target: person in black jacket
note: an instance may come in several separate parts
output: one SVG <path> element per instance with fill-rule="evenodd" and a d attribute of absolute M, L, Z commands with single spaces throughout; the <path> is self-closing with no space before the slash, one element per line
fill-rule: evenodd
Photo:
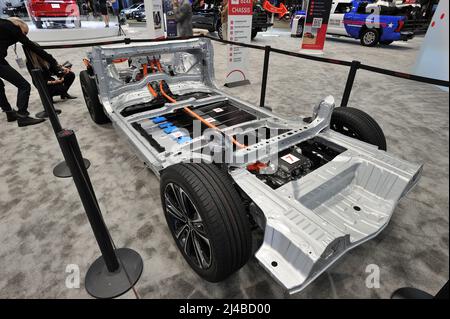
<path fill-rule="evenodd" d="M 49 63 L 33 52 L 29 52 L 29 58 L 32 65 L 39 67 L 42 71 L 44 79 L 47 81 L 47 89 L 51 97 L 60 96 L 62 100 L 71 99 L 76 99 L 76 97 L 70 95 L 68 92 L 75 79 L 75 74 L 71 70 L 71 63 L 69 67 L 61 66 L 59 72 L 55 74 L 51 72 Z M 35 45 L 39 46 L 38 44 Z"/>
<path fill-rule="evenodd" d="M 47 88 L 49 93 L 52 97 L 56 96 L 60 96 L 62 100 L 71 99 L 76 99 L 76 97 L 69 94 L 68 91 L 73 83 L 75 79 L 75 74 L 69 69 L 63 67 L 62 73 L 56 75 L 56 79 L 48 70 L 43 72 L 47 80 Z"/>
<path fill-rule="evenodd" d="M 17 18 L 9 18 L 8 20 L 0 19 L 0 108 L 6 113 L 8 122 L 17 121 L 19 127 L 38 124 L 44 121 L 43 119 L 37 119 L 29 117 L 28 106 L 31 86 L 14 68 L 10 66 L 6 60 L 7 52 L 9 47 L 19 42 L 26 48 L 36 54 L 49 63 L 50 70 L 56 74 L 59 69 L 58 63 L 52 56 L 28 39 L 27 35 L 29 30 L 27 24 L 23 21 Z M 13 110 L 6 97 L 4 84 L 3 80 L 6 80 L 18 88 L 17 101 L 17 111 Z"/>

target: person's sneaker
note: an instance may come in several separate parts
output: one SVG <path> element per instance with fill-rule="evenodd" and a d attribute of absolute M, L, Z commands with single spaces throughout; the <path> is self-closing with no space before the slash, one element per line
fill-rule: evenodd
<path fill-rule="evenodd" d="M 17 122 L 19 127 L 23 127 L 33 125 L 39 124 L 45 121 L 45 119 L 37 119 L 27 116 L 18 116 L 17 118 Z"/>
<path fill-rule="evenodd" d="M 16 111 L 12 110 L 10 111 L 6 111 L 7 122 L 13 122 L 17 120 L 17 115 Z"/>
<path fill-rule="evenodd" d="M 63 95 L 61 95 L 61 99 L 65 100 L 66 99 L 75 99 L 78 97 L 72 96 L 71 95 L 67 93 Z"/>

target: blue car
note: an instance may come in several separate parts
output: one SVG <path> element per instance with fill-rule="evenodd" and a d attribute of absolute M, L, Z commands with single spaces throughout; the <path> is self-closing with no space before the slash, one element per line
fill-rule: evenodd
<path fill-rule="evenodd" d="M 388 45 L 395 41 L 406 41 L 414 37 L 414 33 L 410 31 L 405 31 L 404 29 L 407 22 L 407 17 L 404 10 L 396 10 L 396 8 L 388 7 L 381 5 L 374 1 L 348 0 L 334 0 L 332 6 L 327 32 L 329 34 L 340 36 L 345 36 L 360 40 L 362 46 L 374 47 L 378 44 Z M 294 16 L 298 16 L 305 12 L 297 12 Z"/>

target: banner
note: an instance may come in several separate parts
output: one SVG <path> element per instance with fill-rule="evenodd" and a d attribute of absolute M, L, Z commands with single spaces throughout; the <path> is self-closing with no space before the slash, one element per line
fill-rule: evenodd
<path fill-rule="evenodd" d="M 173 38 L 177 37 L 177 22 L 176 22 L 174 13 L 173 8 L 173 0 L 163 0 L 164 22 L 165 22 L 166 36 L 168 38 Z"/>
<path fill-rule="evenodd" d="M 228 15 L 227 36 L 224 38 L 231 41 L 250 43 L 251 39 L 252 24 L 253 4 L 253 0 L 228 0 Z M 241 85 L 250 84 L 250 82 L 247 78 L 247 57 L 248 53 L 247 48 L 232 45 L 228 45 L 227 49 L 228 69 L 225 86 L 232 87 Z"/>
<path fill-rule="evenodd" d="M 323 51 L 324 46 L 326 38 L 327 29 L 332 5 L 332 0 L 310 0 L 308 5 L 308 9 L 306 15 L 305 24 L 303 30 L 303 36 L 302 40 L 301 49 L 306 50 L 311 50 L 319 52 Z"/>
<path fill-rule="evenodd" d="M 163 16 L 164 16 L 163 11 L 163 5 L 162 0 L 144 0 L 145 9 L 147 25 L 147 30 L 150 32 L 149 37 L 154 39 L 163 38 L 165 37 L 164 25 Z"/>

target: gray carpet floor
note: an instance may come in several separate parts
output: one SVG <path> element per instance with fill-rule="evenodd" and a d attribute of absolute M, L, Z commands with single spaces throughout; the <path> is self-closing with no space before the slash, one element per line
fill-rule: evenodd
<path fill-rule="evenodd" d="M 367 111 L 380 123 L 387 137 L 389 152 L 409 161 L 424 163 L 424 174 L 418 185 L 398 206 L 388 227 L 376 238 L 353 250 L 301 292 L 290 296 L 260 267 L 254 258 L 238 272 L 223 282 L 214 284 L 202 280 L 191 270 L 178 252 L 166 226 L 160 204 L 158 179 L 137 159 L 124 140 L 117 136 L 111 125 L 99 126 L 91 121 L 83 101 L 79 81 L 75 82 L 70 92 L 79 99 L 56 104 L 62 111 L 60 118 L 64 127 L 75 130 L 84 156 L 93 162 L 89 172 L 107 223 L 117 246 L 134 248 L 144 258 L 144 272 L 136 288 L 137 294 L 143 298 L 387 298 L 396 289 L 405 285 L 420 288 L 434 294 L 449 278 L 449 95 L 435 86 L 359 71 L 349 105 Z M 20 128 L 2 118 L 0 124 L 0 145 L 2 162 L 0 171 L 0 298 L 90 298 L 83 286 L 84 276 L 89 266 L 100 254 L 72 180 L 54 178 L 52 168 L 61 160 L 62 156 L 49 122 L 34 127 Z M 314 105 L 327 95 L 333 95 L 339 105 L 348 72 L 348 68 L 272 54 L 267 104 L 282 114 L 310 114 Z M 387 47 L 364 48 L 356 40 L 328 38 L 324 57 L 360 61 L 373 65 L 410 73 L 423 38 L 416 38 L 407 43 L 396 43 Z M 260 91 L 263 52 L 251 51 L 248 63 L 251 85 L 225 90 L 247 101 L 258 103 Z M 282 32 L 272 36 L 258 35 L 253 43 L 298 51 L 299 41 Z M 65 49 L 50 51 L 61 62 L 72 60 L 76 74 L 83 69 L 82 60 L 88 49 Z M 224 83 L 226 46 L 216 42 L 214 46 L 217 85 Z M 81 288 L 69 290 L 65 284 L 68 264 L 78 264 L 81 275 Z M 366 287 L 366 267 L 371 264 L 380 266 L 380 287 L 372 290 Z M 33 89 L 29 109 L 34 113 L 42 109 L 37 92 Z M 7 83 L 7 96 L 15 104 L 16 89 Z M 8 60 L 15 65 L 12 49 Z M 135 294 L 129 293 L 125 298 L 133 298 Z"/>

